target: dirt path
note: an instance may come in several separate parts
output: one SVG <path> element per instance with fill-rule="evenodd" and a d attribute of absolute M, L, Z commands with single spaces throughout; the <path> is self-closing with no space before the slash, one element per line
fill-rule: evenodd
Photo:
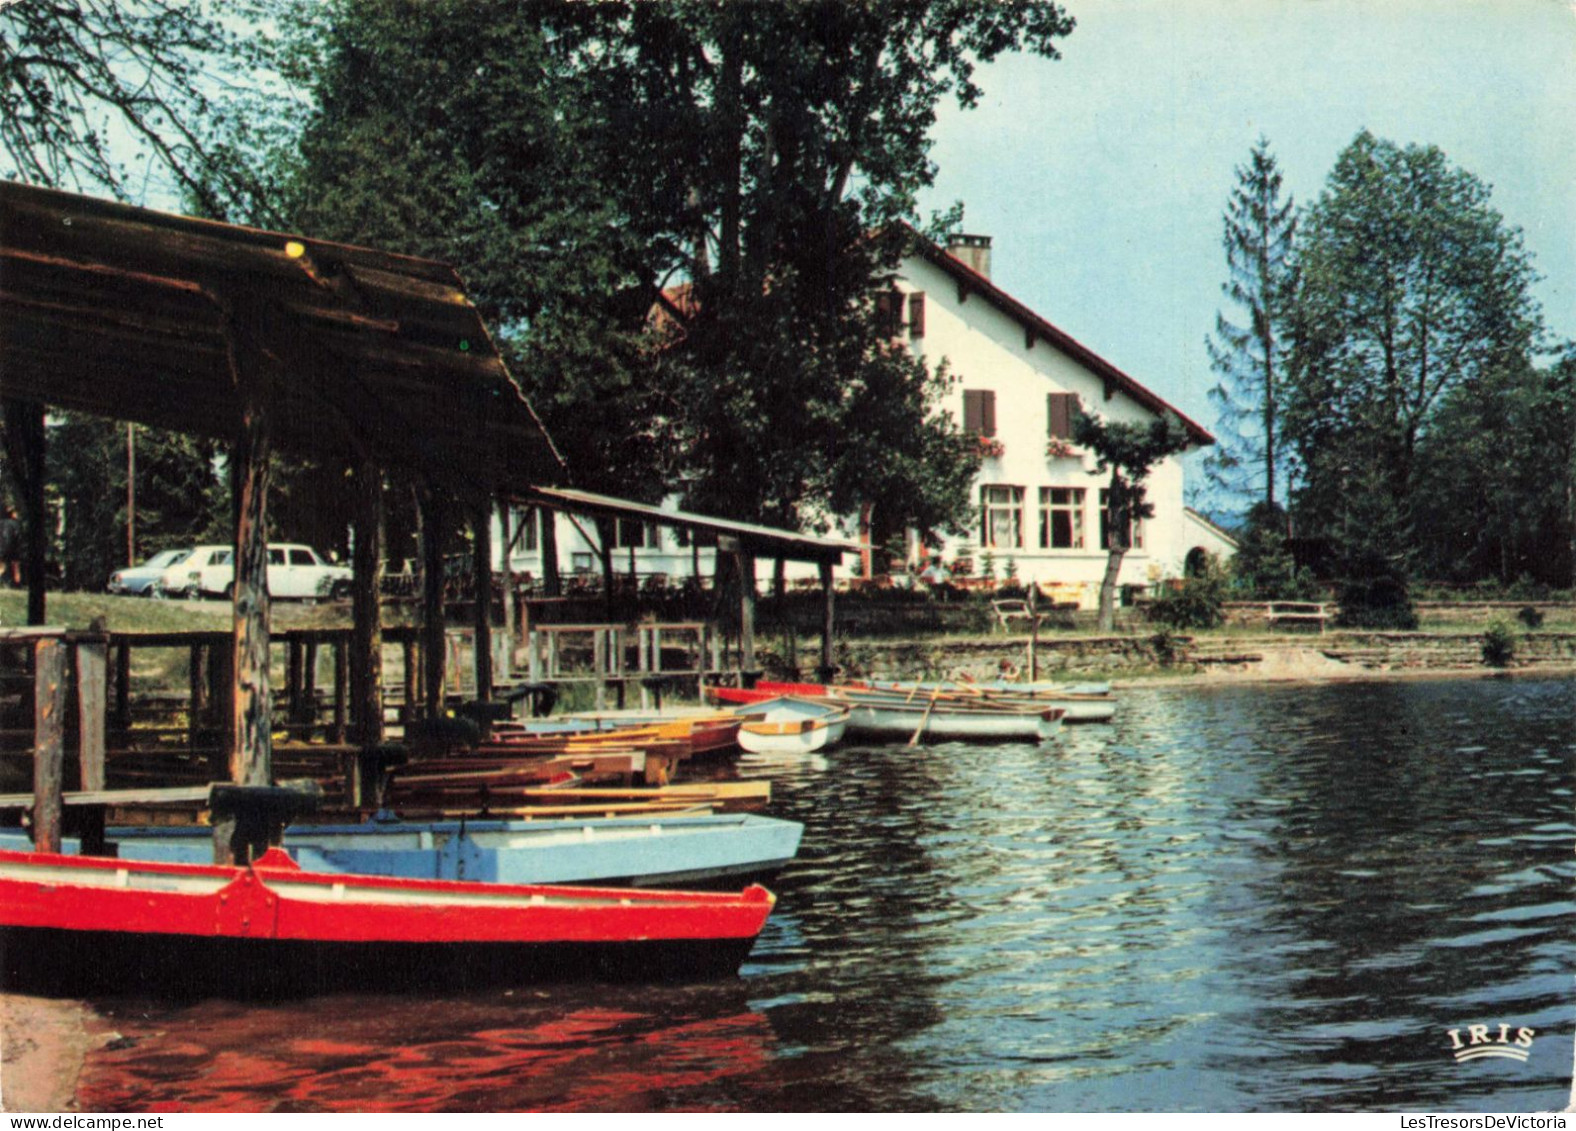
<path fill-rule="evenodd" d="M 63 1112 L 75 1110 L 75 1090 L 91 1041 L 86 1026 L 88 1007 L 80 1001 L 50 999 L 8 993 L 0 995 L 0 1109 L 9 1112 Z"/>

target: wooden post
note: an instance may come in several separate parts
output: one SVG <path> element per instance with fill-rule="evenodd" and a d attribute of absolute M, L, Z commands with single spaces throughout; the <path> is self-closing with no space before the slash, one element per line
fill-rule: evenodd
<path fill-rule="evenodd" d="M 541 548 L 541 560 L 543 580 L 543 595 L 547 597 L 558 597 L 562 595 L 562 584 L 559 569 L 557 531 L 557 512 L 542 507 L 539 511 L 539 544 Z"/>
<path fill-rule="evenodd" d="M 422 494 L 424 575 L 423 580 L 422 650 L 425 716 L 430 719 L 441 717 L 444 705 L 447 651 L 444 600 L 444 544 L 447 527 L 447 507 L 437 488 L 430 488 Z"/>
<path fill-rule="evenodd" d="M 755 667 L 755 618 L 756 604 L 755 563 L 753 555 L 741 548 L 737 553 L 737 557 L 740 591 L 740 661 L 741 671 L 752 671 Z"/>
<path fill-rule="evenodd" d="M 503 633 L 507 646 L 500 676 L 506 682 L 513 679 L 515 649 L 517 645 L 514 573 L 512 567 L 512 558 L 514 543 L 511 533 L 511 507 L 507 500 L 499 503 L 502 580 Z"/>
<path fill-rule="evenodd" d="M 1037 612 L 1037 598 L 1038 584 L 1031 580 L 1028 584 L 1028 599 L 1027 604 L 1029 613 L 1030 633 L 1028 648 L 1028 657 L 1029 679 L 1031 683 L 1037 681 L 1038 676 L 1037 659 L 1039 618 Z"/>
<path fill-rule="evenodd" d="M 833 659 L 833 649 L 835 622 L 833 564 L 829 561 L 824 561 L 819 564 L 820 580 L 823 592 L 823 607 L 821 653 L 821 662 L 817 672 L 817 680 L 822 683 L 834 682 L 835 670 Z"/>
<path fill-rule="evenodd" d="M 210 750 L 210 781 L 224 780 L 229 771 L 229 752 L 231 744 L 229 732 L 233 719 L 236 689 L 233 673 L 233 648 L 214 644 L 207 649 L 208 659 L 210 698 L 212 705 L 211 716 L 216 727 L 225 729 L 226 734 L 218 747 Z"/>
<path fill-rule="evenodd" d="M 267 415 L 254 390 L 243 407 L 241 435 L 233 455 L 237 462 L 237 507 L 234 548 L 232 679 L 235 687 L 228 775 L 233 783 L 252 786 L 268 785 L 271 778 L 271 696 L 269 663 L 270 601 L 267 585 L 268 560 L 266 499 L 270 478 L 271 443 Z"/>
<path fill-rule="evenodd" d="M 303 645 L 296 638 L 288 638 L 284 641 L 286 656 L 285 698 L 286 704 L 286 717 L 293 728 L 302 722 L 301 690 L 302 678 Z"/>
<path fill-rule="evenodd" d="M 130 729 L 132 721 L 130 707 L 130 665 L 131 647 L 129 643 L 123 640 L 116 644 L 115 679 L 115 719 L 117 728 L 124 731 Z"/>
<path fill-rule="evenodd" d="M 194 749 L 198 746 L 204 726 L 208 703 L 207 646 L 200 642 L 193 642 L 188 649 L 188 745 Z"/>
<path fill-rule="evenodd" d="M 37 626 L 46 623 L 45 579 L 48 535 L 45 495 L 45 453 L 46 443 L 45 410 L 42 404 L 6 398 L 3 408 L 6 452 L 20 493 L 25 534 L 24 559 L 28 592 L 27 605 L 27 624 Z"/>
<path fill-rule="evenodd" d="M 347 641 L 343 635 L 337 635 L 332 642 L 333 667 L 334 675 L 332 721 L 330 739 L 334 744 L 344 744 L 347 734 L 347 709 L 349 694 L 349 674 L 347 658 Z"/>
<path fill-rule="evenodd" d="M 595 709 L 599 711 L 606 709 L 607 636 L 607 631 L 601 628 L 594 628 L 592 632 L 593 658 L 593 670 L 595 674 Z"/>
<path fill-rule="evenodd" d="M 383 575 L 384 512 L 381 469 L 365 460 L 355 469 L 356 508 L 353 552 L 352 613 L 353 620 L 350 642 L 351 719 L 356 743 L 367 746 L 383 742 L 383 706 L 382 633 L 379 601 Z M 410 676 L 407 652 L 407 681 Z"/>
<path fill-rule="evenodd" d="M 401 723 L 407 726 L 415 720 L 420 697 L 420 663 L 417 644 L 413 637 L 406 637 L 401 643 L 403 658 L 403 679 L 404 685 Z"/>
<path fill-rule="evenodd" d="M 106 789 L 106 716 L 107 682 L 107 644 L 104 640 L 80 641 L 76 646 L 79 738 L 80 788 L 88 792 Z"/>
<path fill-rule="evenodd" d="M 309 738 L 317 723 L 317 702 L 316 691 L 317 685 L 318 645 L 314 639 L 302 643 L 303 659 L 301 666 L 300 707 L 300 720 L 307 730 L 303 737 Z"/>
<path fill-rule="evenodd" d="M 473 587 L 476 594 L 473 609 L 476 700 L 490 703 L 494 684 L 491 623 L 492 575 L 491 504 L 473 509 L 472 516 L 473 549 L 472 556 Z"/>
<path fill-rule="evenodd" d="M 64 717 L 67 700 L 65 644 L 57 638 L 47 637 L 35 643 L 35 716 L 33 837 L 36 852 L 60 853 L 63 801 Z"/>

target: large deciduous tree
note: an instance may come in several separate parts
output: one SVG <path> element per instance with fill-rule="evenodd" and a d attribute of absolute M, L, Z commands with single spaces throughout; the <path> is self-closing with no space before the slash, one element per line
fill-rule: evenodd
<path fill-rule="evenodd" d="M 1539 315 L 1530 290 L 1535 275 L 1519 234 L 1489 205 L 1489 188 L 1431 146 L 1400 147 L 1362 132 L 1340 156 L 1323 193 L 1304 218 L 1299 243 L 1295 335 L 1286 425 L 1308 479 L 1299 499 L 1302 516 L 1326 526 L 1339 512 L 1346 479 L 1375 460 L 1390 493 L 1403 505 L 1411 494 L 1419 443 L 1451 390 L 1484 384 L 1498 371 L 1524 363 L 1539 333 Z"/>
<path fill-rule="evenodd" d="M 1218 443 L 1203 464 L 1212 484 L 1234 496 L 1254 498 L 1271 515 L 1277 506 L 1277 478 L 1285 461 L 1279 445 L 1284 359 L 1282 332 L 1292 294 L 1292 255 L 1297 223 L 1293 198 L 1282 194 L 1282 176 L 1266 139 L 1260 137 L 1245 164 L 1239 167 L 1223 221 L 1223 242 L 1229 275 L 1221 290 L 1239 312 L 1236 321 L 1219 312 L 1213 336 L 1205 340 L 1213 371 L 1221 378 L 1208 394 L 1220 410 L 1217 426 Z"/>
<path fill-rule="evenodd" d="M 1343 615 L 1349 623 L 1366 623 L 1361 604 L 1373 597 L 1371 623 L 1398 624 L 1410 617 L 1404 598 L 1406 570 L 1419 563 L 1419 475 L 1427 444 L 1451 398 L 1484 396 L 1509 373 L 1526 365 L 1540 332 L 1540 315 L 1529 290 L 1535 276 L 1520 236 L 1489 204 L 1489 188 L 1432 146 L 1396 146 L 1364 131 L 1344 150 L 1299 231 L 1292 351 L 1284 435 L 1295 450 L 1301 479 L 1294 509 L 1300 533 L 1327 541 L 1345 577 Z M 1381 570 L 1375 586 L 1363 586 L 1361 571 Z"/>
<path fill-rule="evenodd" d="M 744 4 L 521 4 L 487 0 L 340 0 L 326 8 L 310 53 L 319 104 L 304 141 L 292 212 L 311 230 L 395 246 L 457 262 L 486 312 L 509 336 L 519 372 L 581 485 L 652 497 L 677 489 L 688 504 L 735 517 L 791 525 L 814 522 L 857 502 L 915 526 L 955 524 L 966 516 L 969 454 L 950 419 L 937 414 L 938 376 L 898 351 L 874 315 L 900 254 L 917 192 L 932 180 L 927 137 L 942 96 L 976 101 L 975 64 L 1024 47 L 1051 57 L 1072 21 L 1052 3 L 984 6 L 950 0 Z"/>

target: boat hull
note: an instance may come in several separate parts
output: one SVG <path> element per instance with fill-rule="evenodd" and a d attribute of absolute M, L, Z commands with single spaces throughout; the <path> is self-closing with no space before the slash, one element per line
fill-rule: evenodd
<path fill-rule="evenodd" d="M 1048 705 L 974 705 L 916 695 L 909 697 L 837 686 L 760 684 L 753 690 L 717 687 L 707 689 L 720 702 L 750 703 L 768 696 L 824 696 L 827 702 L 849 707 L 847 732 L 882 741 L 922 739 L 974 741 L 1048 741 L 1060 731 L 1062 711 Z"/>
<path fill-rule="evenodd" d="M 376 822 L 356 825 L 292 827 L 286 831 L 283 848 L 304 870 L 392 877 L 517 884 L 567 883 L 644 887 L 731 888 L 770 880 L 796 855 L 804 827 L 799 823 L 749 813 L 679 817 L 657 816 L 587 820 Z M 121 859 L 203 865 L 213 860 L 210 828 L 113 828 L 107 832 Z M 0 848 L 30 850 L 24 833 L 0 837 Z M 68 838 L 62 846 L 68 854 L 77 852 L 77 841 Z"/>
<path fill-rule="evenodd" d="M 812 754 L 836 744 L 843 738 L 850 714 L 846 707 L 830 706 L 824 702 L 788 697 L 780 697 L 739 708 L 739 714 L 744 720 L 738 731 L 737 743 L 748 754 Z"/>
<path fill-rule="evenodd" d="M 592 981 L 683 983 L 733 977 L 753 947 L 753 940 L 729 938 L 631 941 L 616 943 L 337 943 L 217 938 L 42 928 L 0 927 L 0 989 L 56 996 L 93 993 L 187 999 L 218 997 L 248 999 L 311 996 L 345 991 L 402 992 L 464 991 L 513 985 Z"/>
<path fill-rule="evenodd" d="M 460 883 L 304 873 L 276 849 L 248 868 L 147 863 L 56 855 L 0 852 L 0 920 L 5 988 L 61 992 L 78 988 L 251 994 L 368 985 L 386 989 L 550 980 L 574 977 L 684 979 L 737 970 L 775 902 L 765 888 L 751 887 L 740 893 L 637 892 L 598 888 Z"/>

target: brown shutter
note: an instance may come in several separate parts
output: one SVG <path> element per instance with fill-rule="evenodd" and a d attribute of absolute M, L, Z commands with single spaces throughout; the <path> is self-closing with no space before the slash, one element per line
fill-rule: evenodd
<path fill-rule="evenodd" d="M 909 335 L 911 339 L 924 337 L 925 332 L 925 294 L 921 292 L 913 292 L 908 296 Z"/>
<path fill-rule="evenodd" d="M 983 420 L 982 392 L 977 390 L 964 390 L 964 432 L 971 434 L 982 434 Z"/>
<path fill-rule="evenodd" d="M 902 295 L 892 291 L 883 291 L 876 297 L 876 330 L 880 336 L 890 338 L 898 336 L 901 327 Z"/>
<path fill-rule="evenodd" d="M 992 438 L 997 435 L 995 393 L 991 390 L 983 390 L 982 395 L 982 410 L 983 416 L 981 434 Z"/>
<path fill-rule="evenodd" d="M 1078 395 L 1069 393 L 1050 393 L 1048 397 L 1048 435 L 1053 438 L 1072 439 L 1073 422 L 1078 410 Z"/>

